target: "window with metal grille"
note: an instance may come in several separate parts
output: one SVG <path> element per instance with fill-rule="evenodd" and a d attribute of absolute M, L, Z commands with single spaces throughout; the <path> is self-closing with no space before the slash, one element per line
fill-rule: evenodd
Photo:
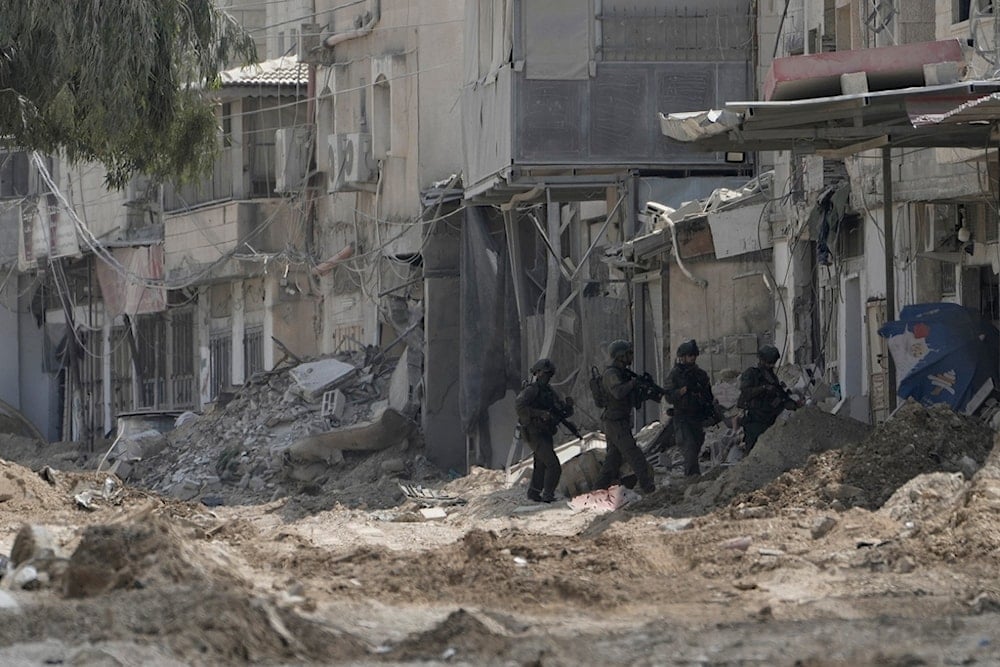
<path fill-rule="evenodd" d="M 76 331 L 76 343 L 81 346 L 79 363 L 77 367 L 79 371 L 79 386 L 81 393 L 79 405 L 82 431 L 81 438 L 101 430 L 100 426 L 103 422 L 103 407 L 102 348 L 103 343 L 100 330 L 93 329 Z"/>
<path fill-rule="evenodd" d="M 114 415 L 134 411 L 132 353 L 128 330 L 125 326 L 113 327 L 111 338 L 111 393 L 112 411 Z"/>
<path fill-rule="evenodd" d="M 264 370 L 263 326 L 246 327 L 243 342 L 245 378 L 249 378 L 254 374 Z"/>
<path fill-rule="evenodd" d="M 195 406 L 195 387 L 194 328 L 194 308 L 184 308 L 171 311 L 171 374 L 170 378 L 171 388 L 171 402 L 175 408 L 186 408 Z"/>
<path fill-rule="evenodd" d="M 140 377 L 138 403 L 138 408 L 153 408 L 160 407 L 164 397 L 166 369 L 166 329 L 164 317 L 157 315 L 140 315 L 137 320 L 137 332 L 136 341 L 138 356 L 137 365 Z"/>
<path fill-rule="evenodd" d="M 210 380 L 210 400 L 217 398 L 221 390 L 231 382 L 232 372 L 232 339 L 230 331 L 211 333 L 209 342 Z"/>

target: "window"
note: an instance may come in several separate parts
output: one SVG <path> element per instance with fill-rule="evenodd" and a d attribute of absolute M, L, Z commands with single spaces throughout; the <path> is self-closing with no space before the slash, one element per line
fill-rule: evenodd
<path fill-rule="evenodd" d="M 171 375 L 170 379 L 172 407 L 193 407 L 195 403 L 195 390 L 196 384 L 195 371 L 194 324 L 194 309 L 190 307 L 171 310 L 170 318 L 171 350 Z"/>
<path fill-rule="evenodd" d="M 953 0 L 953 23 L 958 23 L 966 21 L 971 18 L 973 13 L 982 14 L 993 14 L 992 0 Z"/>
<path fill-rule="evenodd" d="M 248 379 L 255 374 L 264 370 L 263 329 L 263 325 L 258 325 L 251 327 L 246 327 L 244 335 L 244 376 Z"/>
<path fill-rule="evenodd" d="M 29 186 L 29 162 L 27 154 L 23 152 L 0 152 L 0 198 L 19 198 L 28 194 Z"/>
<path fill-rule="evenodd" d="M 229 385 L 232 375 L 231 367 L 232 351 L 232 337 L 229 331 L 215 332 L 210 335 L 209 347 L 210 375 L 210 399 L 213 400 L 217 398 L 222 389 Z"/>
<path fill-rule="evenodd" d="M 864 227 L 862 219 L 859 215 L 853 214 L 847 214 L 841 221 L 838 233 L 839 254 L 843 257 L 861 257 L 864 253 Z"/>
<path fill-rule="evenodd" d="M 137 364 L 140 377 L 138 408 L 153 408 L 160 407 L 163 400 L 166 363 L 166 330 L 164 318 L 158 314 L 138 315 L 136 330 L 136 343 L 138 355 Z"/>
<path fill-rule="evenodd" d="M 224 148 L 230 148 L 232 145 L 232 103 L 222 103 L 222 143 Z"/>
<path fill-rule="evenodd" d="M 945 262 L 941 262 L 940 289 L 942 297 L 951 296 L 955 296 L 957 292 L 956 267 L 955 263 Z"/>

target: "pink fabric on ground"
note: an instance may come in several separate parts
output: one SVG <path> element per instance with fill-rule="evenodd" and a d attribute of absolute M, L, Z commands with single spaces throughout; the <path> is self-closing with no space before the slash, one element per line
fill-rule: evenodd
<path fill-rule="evenodd" d="M 618 484 L 607 489 L 597 490 L 574 497 L 569 502 L 570 508 L 576 511 L 590 509 L 602 512 L 613 511 L 641 496 Z"/>

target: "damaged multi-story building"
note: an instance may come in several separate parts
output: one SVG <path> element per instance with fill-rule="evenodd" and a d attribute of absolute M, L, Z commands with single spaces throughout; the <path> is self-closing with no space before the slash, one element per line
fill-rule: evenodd
<path fill-rule="evenodd" d="M 909 304 L 951 302 L 972 308 L 994 324 L 998 319 L 998 219 L 995 135 L 1000 47 L 992 4 L 966 0 L 860 2 L 856 0 L 795 0 L 760 8 L 757 31 L 760 47 L 757 96 L 744 102 L 733 97 L 714 111 L 664 117 L 663 131 L 673 138 L 704 149 L 755 153 L 761 166 L 774 165 L 772 203 L 762 220 L 773 243 L 776 283 L 777 342 L 795 362 L 815 364 L 844 401 L 843 412 L 868 422 L 886 419 L 896 403 L 896 372 L 880 328 Z M 939 378 L 942 391 L 948 391 L 947 378 Z"/>
<path fill-rule="evenodd" d="M 667 368 L 678 336 L 697 336 L 704 293 L 670 298 L 662 268 L 622 263 L 617 247 L 646 230 L 645 201 L 697 201 L 723 185 L 739 189 L 753 174 L 751 165 L 679 147 L 660 135 L 657 112 L 718 105 L 730 96 L 751 97 L 755 56 L 753 3 L 743 0 L 587 3 L 549 0 L 433 1 L 369 0 L 354 2 L 268 2 L 262 18 L 245 2 L 263 40 L 261 67 L 227 72 L 217 98 L 222 150 L 211 177 L 194 187 L 151 186 L 137 181 L 123 194 L 103 192 L 99 170 L 53 162 L 7 212 L 5 230 L 20 229 L 21 262 L 11 268 L 20 288 L 5 293 L 20 315 L 8 325 L 18 329 L 20 382 L 4 392 L 53 438 L 77 439 L 111 431 L 116 415 L 134 410 L 203 410 L 219 393 L 276 364 L 286 350 L 302 357 L 373 345 L 405 354 L 428 456 L 443 466 L 497 465 L 506 455 L 514 422 L 511 400 L 534 357 L 551 356 L 559 366 L 558 385 L 583 400 L 590 365 L 603 365 L 608 341 L 635 336 L 641 365 L 659 374 Z M 712 338 L 773 329 L 766 307 L 728 317 L 724 306 L 711 304 Z M 68 344 L 76 351 L 43 366 L 44 351 Z M 596 426 L 598 413 L 581 400 L 580 422 Z M 754 283 L 752 302 L 768 297 L 762 283 Z M 15 157 L 37 174 L 43 162 Z M 754 256 L 736 271 L 760 271 Z"/>

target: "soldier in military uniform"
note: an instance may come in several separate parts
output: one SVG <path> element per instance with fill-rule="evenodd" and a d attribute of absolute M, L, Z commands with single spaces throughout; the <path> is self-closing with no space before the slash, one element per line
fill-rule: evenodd
<path fill-rule="evenodd" d="M 636 442 L 632 432 L 633 410 L 645 400 L 659 400 L 660 394 L 644 391 L 642 379 L 628 368 L 634 360 L 632 343 L 624 340 L 616 340 L 609 345 L 608 352 L 612 362 L 603 373 L 602 380 L 607 397 L 607 404 L 601 415 L 607 443 L 607 452 L 595 488 L 606 489 L 620 479 L 620 470 L 623 462 L 628 462 L 636 476 L 641 490 L 645 493 L 656 491 L 651 467 Z"/>
<path fill-rule="evenodd" d="M 667 399 L 673 406 L 672 422 L 675 434 L 675 441 L 680 448 L 684 459 L 684 472 L 686 476 L 700 476 L 699 456 L 705 439 L 704 424 L 713 417 L 715 401 L 707 373 L 696 364 L 699 351 L 696 341 L 690 340 L 681 344 L 677 350 L 677 361 L 665 380 L 664 387 Z"/>
<path fill-rule="evenodd" d="M 744 435 L 743 450 L 749 452 L 763 433 L 774 424 L 781 412 L 786 409 L 794 410 L 799 407 L 798 402 L 792 399 L 773 371 L 780 356 L 779 350 L 771 345 L 765 345 L 758 350 L 758 365 L 746 369 L 740 377 L 740 394 L 737 405 L 745 411 L 742 420 Z"/>
<path fill-rule="evenodd" d="M 516 397 L 515 408 L 523 436 L 533 453 L 533 471 L 527 496 L 532 501 L 550 503 L 555 500 L 555 491 L 561 476 L 561 465 L 554 449 L 553 437 L 557 430 L 561 415 L 565 418 L 573 413 L 573 398 L 568 396 L 563 402 L 549 384 L 557 369 L 551 360 L 544 358 L 537 361 L 531 368 L 533 378 Z"/>

